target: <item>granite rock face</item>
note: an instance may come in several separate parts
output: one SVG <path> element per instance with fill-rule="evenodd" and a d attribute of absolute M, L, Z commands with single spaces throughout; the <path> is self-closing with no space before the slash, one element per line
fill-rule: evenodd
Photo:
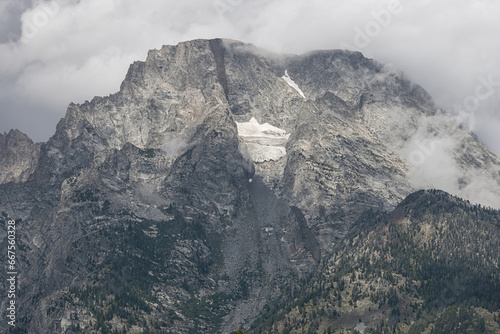
<path fill-rule="evenodd" d="M 20 182 L 25 182 L 33 172 L 38 162 L 38 158 L 40 153 L 40 145 L 35 143 L 26 135 L 18 130 L 12 130 L 8 132 L 10 133 L 0 134 L 0 184 L 11 182 L 19 183 Z"/>
<path fill-rule="evenodd" d="M 417 188 L 435 186 L 427 171 L 411 164 L 409 151 L 416 139 L 445 139 L 454 144 L 444 147 L 456 172 L 449 180 L 455 194 L 475 199 L 473 184 L 481 177 L 491 180 L 485 198 L 500 207 L 500 161 L 464 129 L 456 129 L 425 92 L 399 74 L 357 53 L 342 51 L 321 51 L 299 56 L 269 54 L 248 44 L 217 39 L 191 41 L 150 51 L 145 62 L 132 63 L 119 92 L 107 97 L 98 97 L 81 105 L 71 104 L 50 140 L 39 147 L 24 138 L 14 151 L 21 158 L 7 160 L 11 139 L 0 138 L 0 162 L 16 172 L 5 175 L 0 189 L 0 209 L 4 218 L 18 221 L 18 261 L 20 300 L 19 327 L 39 333 L 105 332 L 110 329 L 139 333 L 147 328 L 175 333 L 199 332 L 228 333 L 240 327 L 248 329 L 280 305 L 281 301 L 292 296 L 365 211 L 390 210 Z M 259 130 L 241 133 L 250 122 Z M 6 246 L 5 233 L 2 229 L 1 247 Z M 443 127 L 431 122 L 438 117 Z"/>

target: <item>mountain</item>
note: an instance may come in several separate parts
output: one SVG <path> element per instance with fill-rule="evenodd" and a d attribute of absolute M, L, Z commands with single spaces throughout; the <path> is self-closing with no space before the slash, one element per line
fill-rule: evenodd
<path fill-rule="evenodd" d="M 118 92 L 107 97 L 97 97 L 82 104 L 70 104 L 53 137 L 38 146 L 21 134 L 16 134 L 18 145 L 1 138 L 0 163 L 17 172 L 0 183 L 0 210 L 5 221 L 16 220 L 16 263 L 18 290 L 17 332 L 39 333 L 188 333 L 229 333 L 237 329 L 263 328 L 280 308 L 300 295 L 325 267 L 338 260 L 339 248 L 355 233 L 364 233 L 363 223 L 399 208 L 421 188 L 439 188 L 483 205 L 500 208 L 500 160 L 476 139 L 463 125 L 435 105 L 430 96 L 401 73 L 352 51 L 317 51 L 302 55 L 277 55 L 237 41 L 216 39 L 191 41 L 150 51 L 145 62 L 133 62 Z M 499 228 L 489 220 L 477 224 L 478 230 Z M 491 272 L 494 268 L 482 262 L 477 265 L 479 272 Z M 1 231 L 1 248 L 7 249 L 7 229 Z M 7 290 L 6 272 L 0 273 L 1 284 Z M 456 220 L 462 212 L 449 211 Z M 2 300 L 0 306 L 6 310 L 8 300 Z M 497 241 L 496 233 L 487 233 Z"/>

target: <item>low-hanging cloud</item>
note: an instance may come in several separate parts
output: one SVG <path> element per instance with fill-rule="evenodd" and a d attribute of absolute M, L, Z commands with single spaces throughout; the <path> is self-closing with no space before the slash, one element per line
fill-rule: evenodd
<path fill-rule="evenodd" d="M 71 102 L 81 103 L 97 95 L 106 95 L 117 91 L 129 65 L 135 60 L 144 60 L 147 50 L 196 38 L 225 37 L 244 41 L 276 52 L 301 53 L 315 49 L 337 49 L 348 45 L 384 63 L 390 63 L 406 72 L 409 77 L 429 91 L 439 105 L 450 110 L 469 96 L 474 94 L 480 77 L 492 76 L 493 80 L 500 81 L 500 68 L 497 57 L 500 52 L 500 40 L 496 37 L 499 26 L 500 3 L 493 0 L 445 0 L 437 2 L 418 0 L 398 1 L 340 1 L 312 0 L 307 2 L 296 0 L 188 0 L 184 1 L 158 0 L 133 1 L 67 0 L 33 1 L 16 2 L 6 0 L 0 8 L 0 16 L 7 24 L 0 32 L 0 131 L 18 128 L 39 141 L 46 140 L 54 131 L 57 120 L 64 116 L 66 106 Z M 491 98 L 481 102 L 474 111 L 478 136 L 492 149 L 500 155 L 500 138 L 491 125 L 500 123 L 500 88 L 496 88 Z M 361 32 L 369 38 L 368 43 L 355 43 Z"/>
<path fill-rule="evenodd" d="M 186 149 L 189 145 L 186 139 L 181 136 L 172 136 L 168 135 L 164 137 L 162 147 L 161 145 L 161 150 L 165 153 L 166 153 L 168 157 L 173 158 L 174 158 L 182 151 Z"/>

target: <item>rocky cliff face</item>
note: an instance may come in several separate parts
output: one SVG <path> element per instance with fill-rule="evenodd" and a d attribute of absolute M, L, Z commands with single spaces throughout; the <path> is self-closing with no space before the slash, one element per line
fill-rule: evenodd
<path fill-rule="evenodd" d="M 0 185 L 0 208 L 4 218 L 18 221 L 20 313 L 19 326 L 33 332 L 105 332 L 112 329 L 138 333 L 146 329 L 183 333 L 191 331 L 228 333 L 240 326 L 247 328 L 277 307 L 280 301 L 295 294 L 303 282 L 328 255 L 359 217 L 368 210 L 390 210 L 422 183 L 418 169 L 409 163 L 408 149 L 418 135 L 457 140 L 458 146 L 445 147 L 458 172 L 449 177 L 458 195 L 475 195 L 469 186 L 480 175 L 491 180 L 485 198 L 495 205 L 500 203 L 499 160 L 464 130 L 447 131 L 430 123 L 437 116 L 446 125 L 446 118 L 422 89 L 361 54 L 341 51 L 316 52 L 300 56 L 271 55 L 244 43 L 216 39 L 191 41 L 149 52 L 146 61 L 132 64 L 118 93 L 79 105 L 71 104 L 50 140 L 42 145 L 36 163 L 14 182 Z M 2 248 L 7 240 L 2 229 Z"/>
<path fill-rule="evenodd" d="M 4 134 L 0 134 L 0 184 L 11 182 L 25 182 L 33 172 L 38 162 L 40 151 L 40 145 L 34 143 L 28 136 L 17 130 L 12 130 L 8 133 Z"/>

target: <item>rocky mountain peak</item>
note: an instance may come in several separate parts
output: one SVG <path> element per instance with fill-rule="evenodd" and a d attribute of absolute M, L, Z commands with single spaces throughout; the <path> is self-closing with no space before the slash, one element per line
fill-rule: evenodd
<path fill-rule="evenodd" d="M 0 198 L 9 198 L 9 202 L 0 202 L 3 218 L 23 221 L 19 270 L 23 275 L 22 326 L 30 332 L 72 332 L 77 326 L 84 331 L 140 331 L 153 328 L 174 332 L 229 333 L 240 326 L 248 328 L 278 307 L 281 300 L 293 297 L 295 292 L 329 258 L 355 224 L 374 212 L 392 211 L 407 196 L 420 188 L 440 188 L 473 201 L 500 207 L 500 160 L 466 131 L 455 127 L 445 112 L 439 109 L 421 87 L 410 82 L 402 73 L 353 51 L 320 51 L 299 55 L 276 55 L 237 41 L 216 39 L 188 41 L 149 52 L 147 58 L 131 65 L 118 93 L 79 104 L 70 104 L 53 137 L 40 147 L 16 131 L 0 136 L 0 162 L 8 172 L 3 180 L 19 182 L 0 185 Z M 435 146 L 418 165 L 412 159 L 414 152 L 430 142 Z"/>
<path fill-rule="evenodd" d="M 35 143 L 25 134 L 17 130 L 12 130 L 7 133 L 0 134 L 0 184 L 11 182 L 19 183 L 20 182 L 25 182 L 33 172 L 38 162 L 40 151 L 40 145 Z"/>

